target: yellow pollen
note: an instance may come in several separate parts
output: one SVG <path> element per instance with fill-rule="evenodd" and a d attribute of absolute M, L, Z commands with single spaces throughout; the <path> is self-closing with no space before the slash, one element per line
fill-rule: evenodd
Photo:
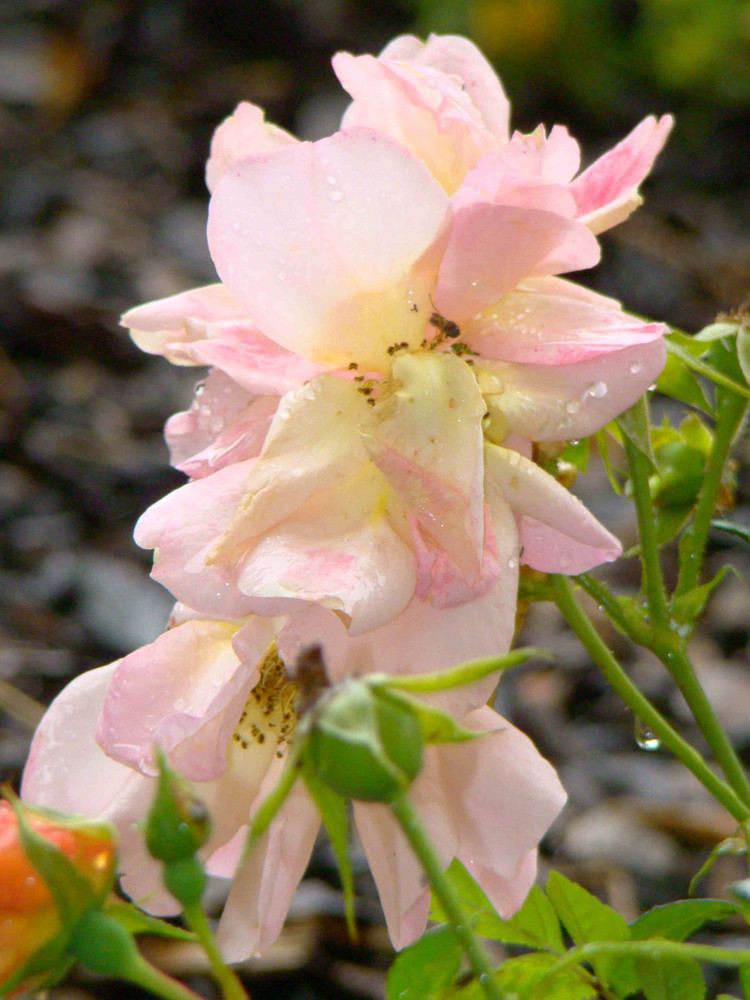
<path fill-rule="evenodd" d="M 233 735 L 233 740 L 244 750 L 250 746 L 268 744 L 275 747 L 277 756 L 283 756 L 284 744 L 290 740 L 297 722 L 296 703 L 299 692 L 299 685 L 287 675 L 285 667 L 277 652 L 275 641 L 269 648 L 259 665 L 260 679 L 250 694 Z"/>

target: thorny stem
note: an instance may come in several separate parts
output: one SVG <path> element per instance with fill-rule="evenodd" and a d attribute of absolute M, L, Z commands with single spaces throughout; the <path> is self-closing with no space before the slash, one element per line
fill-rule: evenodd
<path fill-rule="evenodd" d="M 220 988 L 224 1000 L 249 1000 L 249 996 L 235 973 L 226 964 L 218 948 L 212 931 L 205 913 L 199 904 L 185 905 L 183 913 L 185 919 L 196 935 L 209 960 L 213 974 Z"/>
<path fill-rule="evenodd" d="M 448 917 L 454 932 L 462 945 L 480 985 L 489 1000 L 504 1000 L 504 995 L 495 981 L 495 970 L 479 940 L 472 929 L 468 917 L 443 870 L 441 863 L 418 815 L 406 794 L 402 792 L 390 802 L 390 807 L 402 830 L 419 860 L 442 907 Z"/>
<path fill-rule="evenodd" d="M 626 704 L 635 714 L 655 735 L 695 776 L 739 823 L 750 818 L 750 806 L 744 803 L 735 790 L 714 773 L 700 754 L 681 737 L 632 682 L 597 631 L 575 595 L 569 579 L 560 575 L 551 577 L 557 606 L 595 663 Z"/>

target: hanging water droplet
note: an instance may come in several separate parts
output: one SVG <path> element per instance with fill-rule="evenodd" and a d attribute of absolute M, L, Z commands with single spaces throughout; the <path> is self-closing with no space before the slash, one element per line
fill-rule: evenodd
<path fill-rule="evenodd" d="M 659 749 L 661 745 L 661 741 L 657 735 L 640 719 L 636 718 L 634 726 L 634 735 L 637 745 L 642 749 L 648 751 L 655 751 Z"/>

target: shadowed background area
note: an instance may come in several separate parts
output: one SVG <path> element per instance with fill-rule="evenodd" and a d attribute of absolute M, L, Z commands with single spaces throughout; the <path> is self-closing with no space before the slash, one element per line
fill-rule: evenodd
<path fill-rule="evenodd" d="M 646 187 L 646 206 L 604 239 L 604 263 L 580 280 L 622 300 L 630 309 L 694 331 L 750 292 L 750 4 L 742 0 L 481 0 L 368 3 L 363 0 L 5 0 L 0 9 L 0 707 L 0 771 L 16 782 L 41 709 L 74 674 L 122 655 L 161 632 L 171 598 L 146 577 L 150 559 L 132 541 L 133 522 L 147 506 L 183 480 L 168 468 L 161 430 L 167 415 L 186 406 L 199 373 L 141 355 L 116 323 L 125 308 L 215 279 L 205 240 L 207 200 L 203 171 L 212 130 L 243 98 L 264 106 L 268 119 L 306 139 L 334 131 L 347 102 L 329 66 L 334 51 L 377 52 L 397 33 L 457 32 L 471 36 L 496 65 L 514 108 L 513 126 L 528 132 L 540 122 L 566 124 L 583 145 L 585 163 L 620 139 L 646 114 L 672 111 L 678 124 Z M 549 607 L 536 607 L 522 638 L 555 649 L 562 667 L 533 666 L 504 681 L 500 705 L 558 765 L 573 802 L 549 840 L 556 862 L 628 914 L 685 891 L 690 876 L 713 842 L 733 831 L 668 756 L 638 751 L 631 721 Z M 290 928 L 270 958 L 247 966 L 254 997 L 381 997 L 389 953 L 374 894 L 358 855 L 364 934 L 359 948 L 347 944 L 333 860 L 323 844 L 294 906 Z M 695 662 L 732 735 L 750 757 L 747 584 L 731 580 L 711 607 L 709 629 L 696 641 Z M 641 684 L 670 717 L 683 724 L 686 710 L 652 661 L 620 649 Z M 210 997 L 212 988 L 192 950 L 170 945 L 163 961 Z M 131 995 L 123 988 L 80 982 L 52 993 L 57 998 Z M 620 506 L 606 503 L 597 511 L 628 545 L 635 531 Z M 610 571 L 622 586 L 637 587 L 637 567 L 623 560 Z M 740 469 L 737 520 L 747 520 L 748 480 Z M 750 568 L 746 552 L 733 549 L 731 559 L 742 569 Z M 733 872 L 716 867 L 716 893 Z M 715 540 L 714 569 L 729 557 Z M 596 507 L 597 480 L 582 485 Z"/>

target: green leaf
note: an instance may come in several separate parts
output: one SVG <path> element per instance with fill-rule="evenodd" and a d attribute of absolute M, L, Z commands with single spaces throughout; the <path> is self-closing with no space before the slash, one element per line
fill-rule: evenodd
<path fill-rule="evenodd" d="M 750 383 L 750 329 L 742 325 L 737 332 L 737 349 L 738 361 L 742 372 L 747 382 Z"/>
<path fill-rule="evenodd" d="M 20 802 L 14 800 L 11 804 L 18 819 L 19 837 L 23 850 L 32 866 L 44 880 L 54 900 L 64 927 L 73 925 L 85 911 L 100 902 L 100 898 L 83 875 L 59 848 L 34 830 L 26 818 L 26 810 Z"/>
<path fill-rule="evenodd" d="M 104 907 L 104 911 L 115 918 L 128 930 L 133 934 L 146 934 L 186 941 L 193 941 L 197 938 L 194 933 L 163 920 L 145 913 L 131 903 L 112 897 Z"/>
<path fill-rule="evenodd" d="M 582 945 L 592 942 L 613 941 L 625 941 L 631 939 L 631 932 L 623 917 L 581 886 L 569 880 L 555 870 L 550 873 L 546 886 L 547 895 L 563 925 L 575 944 Z M 623 995 L 635 988 L 634 968 L 631 959 L 627 957 L 618 958 L 610 955 L 594 958 L 592 964 L 598 977 L 605 982 L 616 983 Z"/>
<path fill-rule="evenodd" d="M 711 521 L 712 528 L 726 532 L 735 536 L 747 543 L 750 543 L 750 529 L 740 525 L 725 521 Z"/>
<path fill-rule="evenodd" d="M 468 741 L 486 734 L 485 731 L 469 730 L 459 724 L 448 714 L 428 704 L 419 698 L 411 695 L 407 692 L 391 689 L 379 688 L 375 694 L 382 700 L 399 703 L 411 710 L 416 717 L 420 726 L 423 739 L 425 743 L 442 743 Z"/>
<path fill-rule="evenodd" d="M 721 920 L 740 911 L 740 908 L 731 902 L 723 900 L 704 899 L 700 900 L 682 900 L 655 907 L 644 914 L 630 925 L 633 940 L 643 940 L 658 937 L 674 941 L 683 941 L 708 922 Z"/>
<path fill-rule="evenodd" d="M 685 593 L 673 601 L 672 606 L 673 615 L 677 621 L 693 624 L 701 614 L 708 600 L 715 589 L 722 581 L 728 572 L 739 575 L 733 566 L 724 565 L 712 580 Z"/>
<path fill-rule="evenodd" d="M 541 952 L 538 952 L 506 960 L 501 966 L 496 976 L 496 983 L 506 995 L 516 995 L 524 1000 L 586 1000 L 597 996 L 597 992 L 591 983 L 589 974 L 580 966 L 566 967 L 550 978 L 546 978 L 548 973 L 557 960 L 553 955 Z M 479 1000 L 482 994 L 477 992 L 474 997 Z M 464 994 L 459 992 L 459 997 L 464 1000 Z"/>
<path fill-rule="evenodd" d="M 719 322 L 711 324 L 695 334 L 693 339 L 697 342 L 708 342 L 725 337 L 738 335 L 742 328 L 736 323 Z"/>
<path fill-rule="evenodd" d="M 667 339 L 667 349 L 669 353 L 675 355 L 694 371 L 709 378 L 715 384 L 746 398 L 750 398 L 750 388 L 725 375 L 717 368 L 695 357 L 680 345 Z"/>
<path fill-rule="evenodd" d="M 619 417 L 616 422 L 621 432 L 648 460 L 652 471 L 656 471 L 656 463 L 652 448 L 651 441 L 649 415 L 645 395 Z"/>
<path fill-rule="evenodd" d="M 398 954 L 388 974 L 386 990 L 386 1000 L 433 1000 L 442 989 L 449 987 L 455 982 L 462 964 L 462 948 L 452 929 L 446 925 L 428 931 L 415 943 Z"/>
<path fill-rule="evenodd" d="M 738 972 L 740 983 L 746 998 L 750 998 L 750 965 L 746 965 L 739 968 Z"/>
<path fill-rule="evenodd" d="M 337 860 L 345 902 L 345 911 L 347 926 L 351 938 L 357 940 L 355 912 L 355 896 L 353 874 L 348 850 L 349 840 L 349 828 L 347 808 L 347 800 L 324 783 L 311 768 L 304 768 L 303 777 L 307 788 L 319 811 Z"/>
<path fill-rule="evenodd" d="M 689 958 L 681 959 L 666 958 L 662 957 L 653 959 L 639 957 L 634 961 L 641 988 L 647 1000 L 704 1000 L 706 986 L 700 966 L 695 960 Z"/>
<path fill-rule="evenodd" d="M 562 954 L 565 950 L 559 921 L 552 906 L 539 886 L 533 886 L 523 906 L 513 917 L 506 919 L 499 916 L 483 891 L 460 862 L 455 859 L 445 873 L 465 910 L 472 914 L 472 928 L 481 936 L 507 944 L 522 945 L 537 949 L 546 949 Z M 434 896 L 430 915 L 432 919 L 443 921 L 448 919 Z"/>
<path fill-rule="evenodd" d="M 668 354 L 665 367 L 656 382 L 657 388 L 662 394 L 695 407 L 708 414 L 713 414 L 713 408 L 706 396 L 701 384 L 682 359 L 673 354 Z"/>

